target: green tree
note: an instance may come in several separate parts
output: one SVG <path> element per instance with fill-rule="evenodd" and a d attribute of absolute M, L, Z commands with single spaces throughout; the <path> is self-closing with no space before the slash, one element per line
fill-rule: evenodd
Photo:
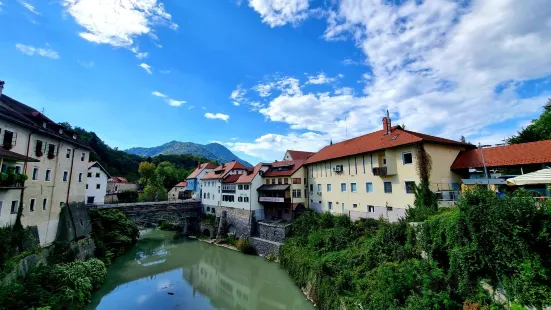
<path fill-rule="evenodd" d="M 546 140 L 551 140 L 551 97 L 543 108 L 544 110 L 538 119 L 532 120 L 531 124 L 517 133 L 517 135 L 510 137 L 507 141 L 512 144 L 531 142 Z"/>
<path fill-rule="evenodd" d="M 466 143 L 466 139 L 465 136 L 462 135 L 460 138 L 460 141 L 464 143 Z"/>
<path fill-rule="evenodd" d="M 150 184 L 155 176 L 155 173 L 156 169 L 155 164 L 147 162 L 144 161 L 139 164 L 138 171 L 141 177 L 142 183 L 146 186 Z"/>
<path fill-rule="evenodd" d="M 157 184 L 150 184 L 145 187 L 143 192 L 142 199 L 144 201 L 156 201 L 154 200 L 162 201 L 166 201 L 168 198 L 168 193 L 166 189 L 161 185 Z"/>

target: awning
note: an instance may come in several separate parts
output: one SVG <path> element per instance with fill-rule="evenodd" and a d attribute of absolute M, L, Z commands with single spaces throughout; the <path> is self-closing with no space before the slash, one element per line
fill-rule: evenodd
<path fill-rule="evenodd" d="M 257 191 L 285 191 L 289 189 L 290 185 L 288 184 L 264 184 L 258 188 Z"/>
<path fill-rule="evenodd" d="M 511 186 L 531 185 L 534 184 L 551 184 L 551 168 L 544 169 L 518 176 L 513 178 L 507 179 L 507 184 Z"/>
<path fill-rule="evenodd" d="M 477 179 L 462 179 L 461 182 L 466 185 L 485 185 L 490 184 L 503 185 L 507 184 L 505 179 L 497 178 L 489 179 L 483 178 L 479 178 Z"/>
<path fill-rule="evenodd" d="M 4 160 L 12 161 L 29 162 L 38 162 L 41 161 L 24 155 L 23 155 L 10 151 L 4 149 L 0 147 L 0 157 Z"/>

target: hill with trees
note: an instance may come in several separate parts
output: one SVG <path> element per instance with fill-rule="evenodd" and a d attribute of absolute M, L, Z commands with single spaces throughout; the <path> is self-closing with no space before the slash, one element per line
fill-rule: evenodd
<path fill-rule="evenodd" d="M 516 135 L 509 138 L 508 141 L 510 144 L 514 144 L 547 140 L 551 140 L 551 97 L 543 108 L 544 110 L 538 119 L 532 120 L 531 124 L 524 128 L 520 131 Z"/>

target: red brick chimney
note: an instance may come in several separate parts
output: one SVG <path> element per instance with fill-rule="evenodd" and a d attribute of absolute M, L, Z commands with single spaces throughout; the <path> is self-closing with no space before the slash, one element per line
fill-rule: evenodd
<path fill-rule="evenodd" d="M 383 130 L 385 135 L 389 135 L 391 132 L 392 125 L 391 122 L 391 118 L 390 118 L 388 110 L 387 111 L 387 116 L 383 118 Z"/>

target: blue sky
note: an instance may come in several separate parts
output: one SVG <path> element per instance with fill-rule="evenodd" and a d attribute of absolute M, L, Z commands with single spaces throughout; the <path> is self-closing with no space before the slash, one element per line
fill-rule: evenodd
<path fill-rule="evenodd" d="M 0 19 L 10 30 L 0 32 L 0 79 L 6 81 L 4 93 L 40 110 L 56 121 L 66 121 L 95 132 L 110 145 L 122 149 L 137 146 L 155 146 L 173 140 L 203 143 L 218 141 L 249 162 L 279 159 L 286 149 L 318 150 L 332 140 L 336 142 L 379 129 L 386 109 L 390 110 L 394 124 L 404 124 L 409 129 L 456 139 L 464 134 L 470 142 L 499 143 L 537 116 L 551 91 L 551 9 L 545 0 L 514 1 L 510 0 L 462 1 L 440 0 L 412 1 L 345 0 L 323 1 L 293 0 L 185 0 L 69 0 L 49 1 L 27 0 L 0 0 Z"/>

